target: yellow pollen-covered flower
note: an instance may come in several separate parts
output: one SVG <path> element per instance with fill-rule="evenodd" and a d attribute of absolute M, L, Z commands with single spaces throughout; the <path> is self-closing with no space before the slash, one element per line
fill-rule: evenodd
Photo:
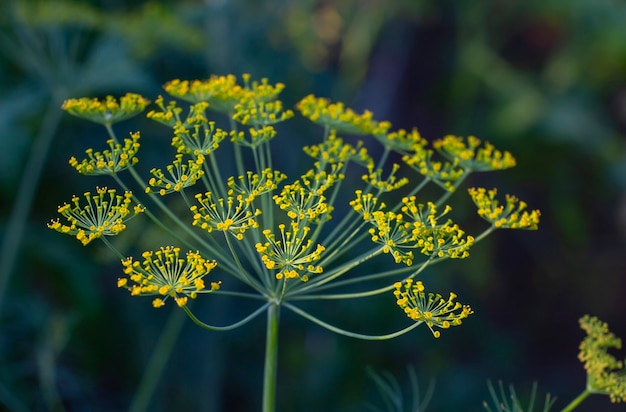
<path fill-rule="evenodd" d="M 296 222 L 291 221 L 291 230 L 287 230 L 284 224 L 279 224 L 280 239 L 276 239 L 276 237 L 271 231 L 267 229 L 262 232 L 267 241 L 263 243 L 259 242 L 255 246 L 266 268 L 270 270 L 277 270 L 275 275 L 277 279 L 288 279 L 299 278 L 305 282 L 309 279 L 307 273 L 322 273 L 323 267 L 313 264 L 320 259 L 325 247 L 320 244 L 314 246 L 312 240 L 307 238 L 311 228 L 307 226 L 302 226 Z"/>
<path fill-rule="evenodd" d="M 111 125 L 134 116 L 143 111 L 150 101 L 135 93 L 128 93 L 118 99 L 112 96 L 108 96 L 104 99 L 90 98 L 80 98 L 68 99 L 62 105 L 62 109 L 73 115 L 87 120 L 106 125 Z"/>
<path fill-rule="evenodd" d="M 404 177 L 398 178 L 396 174 L 400 167 L 398 164 L 393 164 L 392 169 L 389 175 L 385 180 L 382 176 L 383 170 L 379 169 L 374 170 L 372 166 L 369 169 L 369 173 L 362 176 L 362 179 L 370 185 L 377 189 L 379 193 L 396 190 L 408 184 L 409 182 L 408 178 Z"/>
<path fill-rule="evenodd" d="M 174 163 L 165 167 L 171 177 L 168 177 L 159 169 L 154 168 L 150 171 L 153 176 L 148 182 L 150 186 L 146 188 L 146 193 L 156 192 L 163 196 L 170 193 L 176 192 L 180 192 L 185 188 L 193 186 L 204 174 L 203 168 L 204 160 L 204 156 L 200 155 L 184 164 L 182 162 L 183 155 L 179 153 L 176 155 Z"/>
<path fill-rule="evenodd" d="M 515 229 L 520 229 L 537 230 L 541 214 L 539 210 L 526 211 L 527 204 L 514 196 L 510 195 L 505 196 L 506 203 L 502 206 L 496 198 L 497 189 L 487 190 L 484 188 L 471 188 L 467 190 L 478 209 L 478 215 L 492 224 L 494 227 L 502 229 L 506 228 Z"/>
<path fill-rule="evenodd" d="M 424 147 L 424 143 L 419 142 L 411 148 L 408 154 L 404 155 L 402 159 L 407 165 L 446 190 L 451 192 L 455 190 L 455 182 L 459 181 L 464 176 L 466 172 L 459 164 L 458 160 L 446 161 L 442 162 L 433 160 L 433 151 Z"/>
<path fill-rule="evenodd" d="M 340 102 L 336 103 L 332 103 L 327 99 L 315 97 L 314 95 L 308 95 L 299 102 L 296 106 L 303 116 L 308 118 L 313 122 L 327 127 L 338 132 L 351 134 L 368 135 L 384 134 L 391 126 L 389 122 L 380 122 L 373 120 L 373 112 L 366 111 L 360 115 Z"/>
<path fill-rule="evenodd" d="M 155 251 L 147 251 L 142 254 L 143 262 L 135 261 L 131 256 L 121 260 L 126 277 L 118 279 L 118 287 L 124 288 L 130 291 L 132 296 L 157 296 L 153 301 L 153 306 L 157 308 L 163 306 L 168 298 L 172 297 L 179 306 L 184 306 L 189 298 L 194 299 L 198 293 L 211 293 L 219 288 L 219 282 L 212 282 L 210 289 L 206 290 L 203 278 L 211 272 L 217 265 L 215 261 L 205 259 L 198 252 L 188 251 L 184 257 L 180 255 L 180 247 L 167 246 Z"/>
<path fill-rule="evenodd" d="M 440 331 L 433 328 L 447 329 L 453 326 L 458 326 L 462 324 L 462 320 L 474 313 L 470 306 L 455 301 L 457 295 L 451 292 L 448 299 L 444 299 L 439 293 L 426 293 L 423 283 L 420 281 L 415 282 L 411 279 L 407 279 L 403 282 L 396 282 L 394 285 L 395 289 L 394 294 L 397 304 L 411 320 L 424 322 L 436 338 L 440 337 Z"/>
<path fill-rule="evenodd" d="M 606 351 L 612 348 L 621 349 L 622 341 L 609 331 L 608 325 L 597 318 L 586 315 L 579 320 L 581 328 L 588 334 L 581 343 L 578 358 L 582 362 L 587 373 L 587 388 L 590 392 L 608 395 L 613 403 L 626 402 L 626 371 L 623 361 L 619 361 Z"/>
<path fill-rule="evenodd" d="M 281 122 L 285 121 L 291 118 L 294 114 L 292 110 L 284 110 L 281 100 L 275 100 L 267 102 L 263 101 L 259 101 L 252 99 L 247 99 L 238 104 L 234 108 L 233 120 L 245 125 L 250 125 L 261 128 Z"/>
<path fill-rule="evenodd" d="M 515 158 L 507 151 L 501 152 L 488 142 L 484 142 L 481 147 L 481 140 L 473 136 L 466 138 L 456 136 L 448 135 L 441 139 L 437 140 L 433 142 L 433 146 L 445 157 L 452 161 L 458 162 L 459 165 L 465 169 L 473 171 L 485 171 L 502 170 L 516 166 Z"/>
<path fill-rule="evenodd" d="M 191 154 L 195 156 L 202 155 L 208 155 L 216 151 L 221 143 L 229 134 L 225 131 L 216 127 L 214 122 L 203 119 L 203 121 L 190 124 L 186 126 L 179 124 L 174 127 L 174 136 L 172 139 L 172 146 L 176 147 L 179 153 Z"/>
<path fill-rule="evenodd" d="M 275 85 L 270 85 L 267 79 L 263 78 L 260 82 L 256 81 L 250 82 L 250 75 L 243 75 L 244 86 L 237 84 L 237 78 L 233 75 L 221 76 L 212 75 L 208 80 L 174 80 L 167 83 L 164 86 L 165 91 L 169 94 L 192 103 L 207 102 L 210 108 L 219 112 L 230 114 L 234 113 L 235 106 L 245 101 L 252 100 L 263 102 L 274 100 L 284 88 L 284 84 L 278 83 Z"/>
<path fill-rule="evenodd" d="M 87 158 L 79 162 L 74 156 L 69 161 L 70 165 L 83 175 L 114 175 L 124 170 L 138 162 L 138 158 L 135 156 L 140 146 L 139 142 L 140 134 L 137 132 L 130 134 L 130 138 L 124 139 L 124 145 L 117 143 L 112 139 L 107 140 L 110 149 L 99 152 L 95 152 L 91 149 L 86 150 Z"/>
<path fill-rule="evenodd" d="M 405 154 L 407 154 L 411 152 L 415 146 L 419 146 L 423 147 L 427 144 L 426 140 L 422 138 L 416 128 L 413 128 L 410 132 L 403 129 L 388 133 L 376 134 L 374 137 L 382 143 L 386 147 L 392 150 Z"/>
<path fill-rule="evenodd" d="M 278 171 L 267 168 L 262 170 L 260 175 L 252 172 L 248 171 L 245 176 L 229 177 L 226 184 L 229 187 L 228 196 L 241 196 L 244 202 L 251 203 L 255 198 L 264 194 L 275 190 L 280 182 L 287 178 L 285 174 Z"/>
<path fill-rule="evenodd" d="M 196 200 L 200 203 L 200 207 L 193 205 L 190 209 L 193 214 L 193 220 L 192 224 L 210 233 L 214 230 L 225 232 L 229 232 L 238 240 L 242 240 L 245 232 L 249 229 L 258 227 L 258 223 L 256 219 L 261 213 L 261 209 L 255 209 L 251 203 L 246 201 L 242 195 L 233 196 L 229 196 L 225 199 L 221 198 L 214 199 L 212 192 L 206 192 L 204 195 L 200 193 L 195 196 Z"/>
<path fill-rule="evenodd" d="M 73 196 L 72 205 L 66 203 L 58 208 L 58 212 L 67 220 L 68 224 L 61 224 L 59 219 L 49 222 L 48 227 L 62 233 L 74 236 L 84 245 L 101 236 L 113 236 L 118 234 L 126 228 L 126 222 L 139 213 L 143 212 L 144 208 L 140 205 L 131 206 L 132 202 L 132 192 L 126 192 L 122 195 L 115 195 L 117 190 L 97 187 L 95 196 L 90 192 L 83 193 L 87 204 L 82 207 L 79 196 Z"/>

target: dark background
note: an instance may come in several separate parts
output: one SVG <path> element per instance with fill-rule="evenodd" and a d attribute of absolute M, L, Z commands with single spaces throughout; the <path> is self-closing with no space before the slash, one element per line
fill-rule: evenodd
<path fill-rule="evenodd" d="M 454 290 L 477 312 L 462 327 L 447 331 L 436 341 L 425 327 L 387 342 L 367 342 L 336 336 L 286 312 L 282 319 L 278 389 L 279 411 L 363 411 L 367 403 L 383 405 L 364 369 L 387 370 L 408 386 L 406 365 L 414 365 L 423 390 L 431 378 L 437 381 L 429 411 L 477 411 L 488 396 L 487 379 L 514 382 L 521 395 L 537 380 L 541 398 L 547 392 L 557 396 L 557 410 L 583 390 L 586 375 L 576 357 L 583 334 L 576 321 L 586 312 L 606 321 L 618 336 L 626 337 L 624 292 L 626 288 L 625 232 L 626 228 L 626 4 L 622 1 L 570 0 L 491 1 L 347 0 L 309 1 L 181 1 L 144 2 L 103 1 L 3 1 L 0 40 L 0 226 L 3 236 L 0 282 L 0 408 L 16 411 L 54 409 L 61 401 L 69 411 L 126 411 L 173 305 L 157 311 L 115 288 L 120 265 L 100 242 L 84 248 L 75 240 L 45 228 L 60 203 L 105 181 L 80 176 L 67 165 L 67 159 L 103 142 L 105 130 L 63 114 L 59 107 L 64 98 L 137 92 L 154 100 L 166 80 L 206 78 L 211 74 L 246 73 L 288 85 L 281 98 L 288 107 L 309 93 L 332 98 L 358 110 L 371 109 L 379 120 L 390 120 L 396 129 L 416 127 L 430 141 L 448 134 L 475 135 L 515 154 L 519 166 L 504 172 L 471 178 L 470 184 L 497 185 L 502 193 L 514 193 L 543 212 L 539 232 L 499 231 L 474 248 L 470 260 L 444 263 L 429 270 L 424 279 L 443 291 Z M 205 332 L 186 321 L 148 410 L 257 411 L 261 392 L 264 323 L 261 319 L 240 330 L 219 334 Z M 373 301 L 324 303 L 315 308 L 320 317 L 365 333 L 384 333 L 407 324 L 390 298 Z M 159 148 L 169 143 L 165 129 L 140 117 L 118 125 L 119 134 L 142 130 L 141 165 L 163 162 Z M 296 120 L 281 143 L 286 165 L 302 145 L 320 137 L 318 128 Z M 249 310 L 228 299 L 212 299 L 194 308 L 233 320 Z M 115 240 L 121 249 L 140 250 L 152 234 L 145 222 L 133 221 L 128 235 Z M 626 410 L 597 395 L 582 404 L 580 411 Z"/>

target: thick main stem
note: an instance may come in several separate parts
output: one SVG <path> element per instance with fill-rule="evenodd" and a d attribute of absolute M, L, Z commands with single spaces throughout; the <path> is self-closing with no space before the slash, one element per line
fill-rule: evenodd
<path fill-rule="evenodd" d="M 268 306 L 267 313 L 266 342 L 264 373 L 263 396 L 263 412 L 274 412 L 275 409 L 277 372 L 278 340 L 279 324 L 280 304 L 276 302 Z"/>
<path fill-rule="evenodd" d="M 561 412 L 568 412 L 572 411 L 577 407 L 579 406 L 581 402 L 587 398 L 591 393 L 586 388 L 582 393 L 577 396 L 573 401 L 564 408 L 563 408 Z"/>

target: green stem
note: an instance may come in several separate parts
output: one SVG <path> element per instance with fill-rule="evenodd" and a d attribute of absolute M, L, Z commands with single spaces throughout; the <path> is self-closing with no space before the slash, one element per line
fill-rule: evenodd
<path fill-rule="evenodd" d="M 24 228 L 30 212 L 35 194 L 39 184 L 42 170 L 45 165 L 50 146 L 56 133 L 63 111 L 59 109 L 63 96 L 59 93 L 54 93 L 45 113 L 39 130 L 19 184 L 17 193 L 10 216 L 8 217 L 0 253 L 0 291 L 0 311 L 2 307 L 4 294 L 9 282 L 22 241 L 24 233 Z"/>
<path fill-rule="evenodd" d="M 191 311 L 187 306 L 183 306 L 182 308 L 185 312 L 195 324 L 203 329 L 213 331 L 227 331 L 235 329 L 242 326 L 255 318 L 259 315 L 265 310 L 269 307 L 271 307 L 270 303 L 266 303 L 247 317 L 237 322 L 230 325 L 224 326 L 215 326 L 209 325 L 200 321 Z"/>
<path fill-rule="evenodd" d="M 410 331 L 423 323 L 422 321 L 418 321 L 403 329 L 389 334 L 381 335 L 368 335 L 351 332 L 334 326 L 322 321 L 321 320 L 297 307 L 288 303 L 284 303 L 285 307 L 314 323 L 330 331 L 345 336 L 365 340 L 388 340 L 402 335 Z"/>
<path fill-rule="evenodd" d="M 266 339 L 266 346 L 265 357 L 262 412 L 275 412 L 276 396 L 277 364 L 278 348 L 278 341 L 279 321 L 280 307 L 276 302 L 268 307 L 267 316 Z"/>
<path fill-rule="evenodd" d="M 587 389 L 586 389 L 581 393 L 571 402 L 564 408 L 563 408 L 561 412 L 568 412 L 572 411 L 584 400 L 592 393 Z"/>
<path fill-rule="evenodd" d="M 440 198 L 436 203 L 437 207 L 441 206 L 453 193 L 455 193 L 458 188 L 463 182 L 471 172 L 472 171 L 466 170 L 464 174 L 455 182 L 453 186 L 453 190 L 447 190 Z"/>
<path fill-rule="evenodd" d="M 182 311 L 177 310 L 173 310 L 162 333 L 158 339 L 157 345 L 152 354 L 144 371 L 138 388 L 132 400 L 129 410 L 131 412 L 142 412 L 148 410 L 153 395 L 166 364 L 169 359 L 178 337 L 184 324 L 185 317 Z"/>

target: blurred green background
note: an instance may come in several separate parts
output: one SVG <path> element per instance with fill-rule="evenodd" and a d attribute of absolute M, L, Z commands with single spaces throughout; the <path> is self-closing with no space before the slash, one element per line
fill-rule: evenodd
<path fill-rule="evenodd" d="M 105 140 L 105 130 L 70 117 L 59 109 L 64 98 L 137 92 L 154 100 L 166 80 L 206 78 L 211 74 L 246 73 L 288 85 L 282 99 L 289 107 L 309 92 L 340 101 L 357 110 L 371 109 L 379 120 L 390 120 L 396 129 L 416 126 L 429 141 L 447 134 L 475 135 L 515 154 L 519 166 L 506 172 L 472 177 L 470 185 L 498 186 L 502 192 L 516 194 L 543 213 L 539 232 L 498 232 L 474 248 L 470 260 L 434 266 L 424 278 L 440 291 L 453 290 L 477 312 L 463 326 L 434 339 L 425 327 L 388 342 L 363 342 L 337 336 L 286 313 L 282 320 L 278 391 L 279 411 L 364 411 L 366 403 L 382 405 L 365 367 L 388 371 L 406 380 L 406 365 L 414 365 L 424 388 L 431 378 L 437 381 L 429 411 L 475 411 L 488 396 L 486 379 L 514 382 L 522 394 L 537 380 L 540 394 L 556 394 L 558 410 L 583 389 L 586 377 L 576 357 L 582 335 L 576 320 L 587 312 L 607 322 L 618 336 L 626 338 L 626 247 L 626 2 L 617 0 L 441 1 L 403 0 L 141 1 L 19 1 L 0 5 L 0 228 L 2 235 L 0 286 L 0 408 L 12 411 L 44 410 L 95 411 L 127 410 L 173 305 L 158 311 L 118 290 L 115 284 L 121 266 L 101 243 L 86 247 L 45 227 L 60 205 L 76 193 L 111 182 L 78 176 L 66 161 Z M 204 332 L 186 321 L 148 410 L 257 411 L 261 392 L 264 321 L 258 320 L 245 329 L 220 334 Z M 370 302 L 322 303 L 314 311 L 326 320 L 366 333 L 385 333 L 407 323 L 390 298 Z M 140 117 L 116 126 L 119 134 L 141 129 L 143 138 L 140 167 L 164 162 L 158 143 L 169 145 L 164 129 Z M 295 121 L 284 139 L 285 171 L 299 148 L 320 136 L 318 128 Z M 209 299 L 194 308 L 227 321 L 241 316 L 248 309 L 226 299 Z M 146 222 L 137 219 L 118 245 L 135 253 L 154 236 Z M 598 396 L 585 401 L 580 411 L 625 410 Z"/>

